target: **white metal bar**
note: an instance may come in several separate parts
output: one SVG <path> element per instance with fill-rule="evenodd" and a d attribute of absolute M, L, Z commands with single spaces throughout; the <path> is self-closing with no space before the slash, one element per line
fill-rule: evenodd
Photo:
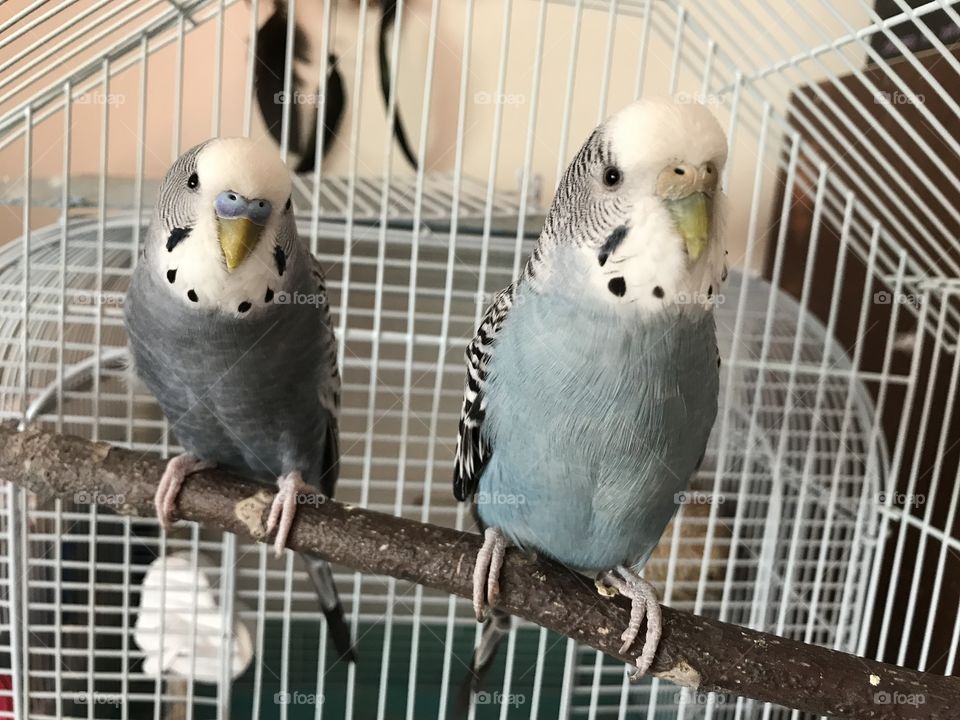
<path fill-rule="evenodd" d="M 22 592 L 18 592 L 18 582 L 22 587 L 27 570 L 22 547 L 22 533 L 21 524 L 26 521 L 21 511 L 21 496 L 25 493 L 15 484 L 8 482 L 5 486 L 7 505 L 7 538 L 9 576 L 8 580 L 9 606 L 9 633 L 11 668 L 12 701 L 14 706 L 14 714 L 17 719 L 27 717 L 29 686 L 27 680 L 26 669 L 29 665 L 28 651 L 21 629 L 25 626 L 24 617 L 27 613 L 27 604 L 24 599 Z"/>
<path fill-rule="evenodd" d="M 859 562 L 860 536 L 864 511 L 871 503 L 871 482 L 865 473 L 857 506 L 857 518 L 854 524 L 854 534 L 848 550 L 848 559 L 840 608 L 836 621 L 834 649 L 844 649 L 845 622 L 856 566 Z M 872 296 L 877 248 L 879 244 L 879 224 L 875 228 L 866 266 L 866 277 L 861 296 L 861 305 L 856 332 L 852 368 L 855 372 L 862 364 L 865 336 L 868 331 L 867 321 L 873 300 Z M 848 381 L 840 438 L 832 485 L 832 499 L 836 499 L 836 489 L 839 485 L 844 458 L 848 453 L 856 459 L 856 450 L 849 450 L 847 441 L 853 405 L 860 379 L 853 371 Z M 814 599 L 819 599 L 819 593 L 823 588 L 814 586 Z M 821 550 L 821 556 L 826 563 L 826 542 Z M 880 415 L 875 413 L 873 423 L 880 423 Z M 833 502 L 827 511 L 833 513 L 837 502 Z M 848 641 L 849 645 L 854 645 L 856 640 Z M 822 565 L 818 558 L 818 569 Z"/>
<path fill-rule="evenodd" d="M 607 111 L 611 70 L 615 38 L 616 34 L 618 0 L 610 0 L 608 12 L 604 58 L 599 97 L 597 124 L 601 124 L 607 116 Z"/>
<path fill-rule="evenodd" d="M 681 57 L 684 46 L 684 32 L 687 12 L 684 7 L 680 6 L 676 8 L 676 22 L 674 28 L 673 47 L 669 84 L 669 94 L 675 93 L 679 78 Z"/>
<path fill-rule="evenodd" d="M 46 20 L 54 16 L 70 5 L 76 2 L 76 0 L 67 0 L 58 7 L 33 21 L 22 24 L 17 32 L 4 34 L 8 30 L 18 24 L 25 18 L 32 14 L 39 8 L 46 4 L 49 0 L 37 0 L 31 5 L 26 6 L 0 25 L 0 35 L 3 39 L 0 43 L 0 49 Z"/>
<path fill-rule="evenodd" d="M 55 427 L 57 432 L 63 432 L 64 396 L 63 390 L 64 372 L 64 348 L 66 308 L 67 264 L 67 256 L 69 221 L 70 158 L 72 131 L 72 106 L 70 101 L 71 85 L 68 80 L 64 85 L 64 119 L 63 142 L 64 149 L 61 180 L 61 197 L 59 271 L 59 280 L 60 294 L 57 321 L 58 336 L 61 340 L 57 347 L 57 379 L 56 396 L 57 414 Z"/>
<path fill-rule="evenodd" d="M 559 185 L 567 163 L 567 148 L 569 140 L 570 122 L 573 101 L 576 71 L 576 65 L 580 41 L 580 33 L 583 9 L 583 0 L 575 0 L 574 15 L 571 27 L 572 32 L 568 62 L 564 106 L 564 110 L 562 116 L 557 164 L 555 185 Z M 489 190 L 493 189 L 491 184 Z"/>
<path fill-rule="evenodd" d="M 361 0 L 356 35 L 355 87 L 351 103 L 353 114 L 350 137 L 350 159 L 348 177 L 342 277 L 339 332 L 340 337 L 345 337 L 349 310 L 350 281 L 352 265 L 352 232 L 355 221 L 357 180 L 359 156 L 359 134 L 362 109 L 362 93 L 367 12 L 368 6 L 367 0 Z M 351 622 L 351 636 L 356 637 L 359 624 L 359 614 L 362 603 L 362 588 L 363 578 L 360 573 L 355 573 L 352 596 L 354 600 Z M 356 686 L 356 668 L 354 663 L 349 663 L 347 671 L 345 718 L 353 718 Z M 360 505 L 365 507 L 369 498 L 368 485 L 362 485 Z M 338 365 L 345 370 L 343 360 L 345 344 L 340 343 Z"/>
<path fill-rule="evenodd" d="M 281 107 L 281 124 L 280 153 L 282 158 L 286 163 L 289 150 L 290 139 L 289 135 L 290 117 L 291 113 L 296 111 L 292 96 L 292 90 L 295 34 L 296 28 L 296 0 L 288 0 L 287 9 L 286 38 L 283 83 L 284 101 Z M 363 47 L 362 36 L 358 35 L 361 39 L 357 44 L 358 67 L 362 64 Z M 317 143 L 322 145 L 322 131 L 323 125 L 319 124 L 317 128 Z M 361 8 L 361 23 L 365 14 L 365 8 Z M 362 76 L 359 69 L 357 73 L 358 85 Z M 357 93 L 353 96 L 356 100 Z M 352 143 L 351 147 L 356 150 Z"/>
<path fill-rule="evenodd" d="M 633 97 L 637 98 L 641 97 L 644 83 L 651 23 L 651 16 L 655 7 L 652 0 L 644 0 L 645 2 L 642 16 L 643 18 L 642 32 L 638 46 L 638 54 L 637 71 L 635 79 Z"/>
<path fill-rule="evenodd" d="M 250 7 L 250 20 L 248 28 L 247 51 L 247 63 L 244 88 L 244 104 L 242 124 L 242 134 L 246 137 L 250 136 L 252 128 L 253 109 L 255 86 L 255 70 L 257 61 L 257 25 L 259 14 L 259 0 L 251 0 Z"/>
<path fill-rule="evenodd" d="M 192 720 L 194 716 L 195 698 L 196 668 L 197 652 L 199 584 L 192 586 L 191 600 L 190 643 L 190 658 L 188 674 L 186 680 L 185 716 L 187 720 Z M 190 549 L 191 577 L 196 577 L 199 573 L 199 526 L 195 523 L 190 523 Z"/>
<path fill-rule="evenodd" d="M 757 161 L 755 166 L 745 253 L 745 266 L 750 267 L 756 242 L 760 195 L 762 187 L 764 166 L 762 160 L 772 113 L 770 105 L 765 102 L 757 145 Z M 745 485 L 741 484 L 738 494 L 737 508 L 729 546 L 730 550 L 727 557 L 725 578 L 719 614 L 721 620 L 725 620 L 729 602 L 729 593 L 735 560 L 735 555 L 742 525 L 742 516 L 740 510 L 744 505 Z M 731 345 L 731 355 L 728 362 L 726 387 L 730 387 L 734 382 L 733 367 L 739 354 L 750 274 L 744 273 L 742 281 Z M 719 448 L 713 488 L 714 495 L 718 497 L 721 487 L 723 469 L 727 461 L 727 453 L 732 394 L 728 391 L 724 396 L 720 422 Z M 706 583 L 699 583 L 694 608 L 694 614 L 702 612 L 705 595 Z M 715 707 L 715 696 L 710 695 L 705 709 L 705 720 L 711 720 Z M 707 538 L 712 538 L 716 525 L 715 514 L 713 521 L 708 521 Z M 707 572 L 705 555 L 701 567 L 701 577 L 705 577 Z"/>
<path fill-rule="evenodd" d="M 255 641 L 253 693 L 251 715 L 251 720 L 259 720 L 263 691 L 263 673 L 265 665 L 264 658 L 267 592 L 266 588 L 267 574 L 267 544 L 260 544 L 258 557 L 259 561 L 258 570 L 255 636 Z"/>
<path fill-rule="evenodd" d="M 929 369 L 926 374 L 927 385 L 914 447 L 914 452 L 905 495 L 907 499 L 914 497 L 931 415 L 941 356 L 943 351 L 942 334 L 946 318 L 947 303 L 942 303 L 937 324 L 938 329 L 937 340 L 934 344 Z M 896 593 L 892 591 L 899 579 L 906 546 L 906 537 L 907 523 L 901 522 L 899 528 L 892 566 L 887 576 L 890 588 L 884 608 L 878 644 L 878 659 L 882 660 L 889 635 Z M 886 499 L 885 505 L 890 508 L 897 493 L 895 483 Z M 904 516 L 910 516 L 910 502 L 903 509 Z"/>
<path fill-rule="evenodd" d="M 533 67 L 531 69 L 531 86 L 526 138 L 521 175 L 520 197 L 512 272 L 511 276 L 515 278 L 519 275 L 525 229 L 533 154 L 535 145 L 534 140 L 539 102 L 543 53 L 545 36 L 546 0 L 540 0 L 539 7 Z"/>
<path fill-rule="evenodd" d="M 281 697 L 290 697 L 290 673 L 291 661 L 290 654 L 293 569 L 294 553 L 289 550 L 284 550 L 284 559 L 283 609 L 281 624 L 280 690 Z M 280 720 L 287 720 L 289 711 L 289 703 L 283 702 L 280 707 Z"/>
<path fill-rule="evenodd" d="M 176 61 L 174 78 L 173 107 L 173 125 L 171 151 L 171 161 L 175 161 L 179 155 L 182 142 L 181 136 L 182 130 L 183 86 L 183 80 L 185 41 L 185 21 L 184 14 L 179 15 L 177 27 Z"/>
<path fill-rule="evenodd" d="M 933 514 L 943 469 L 943 461 L 947 446 L 957 394 L 957 384 L 960 377 L 960 352 L 954 352 L 954 360 L 947 392 L 946 402 L 941 415 L 941 429 L 926 498 L 923 520 L 923 528 L 933 527 Z M 912 631 L 920 585 L 922 571 L 926 568 L 926 548 L 929 534 L 921 531 L 913 560 L 914 569 L 901 635 L 900 647 L 897 657 L 897 664 L 904 665 Z M 905 510 L 909 515 L 909 507 L 917 505 L 912 494 L 906 496 Z M 936 385 L 935 376 L 930 377 L 930 386 Z M 950 531 L 951 525 L 945 523 L 944 528 Z"/>
<path fill-rule="evenodd" d="M 405 343 L 403 367 L 404 379 L 401 433 L 404 437 L 408 433 L 411 410 L 410 389 L 412 384 L 414 335 L 413 330 L 416 324 L 417 278 L 425 176 L 424 164 L 429 131 L 429 109 L 432 98 L 434 69 L 436 59 L 437 31 L 439 19 L 439 0 L 432 0 L 430 26 L 424 81 L 424 92 L 422 101 L 417 156 L 419 160 L 415 177 L 415 193 L 411 234 L 410 281 L 407 287 L 407 309 Z M 416 705 L 410 689 L 416 685 L 416 666 L 419 653 L 419 623 L 422 598 L 422 589 L 418 585 L 415 590 L 413 618 L 414 629 L 412 634 L 408 675 L 408 692 L 406 712 L 408 718 Z M 404 461 L 400 466 L 405 484 L 407 459 L 403 449 Z M 355 585 L 356 606 L 359 606 L 359 585 Z M 423 517 L 430 511 L 428 502 L 422 510 Z M 429 497 L 425 491 L 424 500 Z"/>
<path fill-rule="evenodd" d="M 382 159 L 383 167 L 380 194 L 381 200 L 380 209 L 376 272 L 369 381 L 367 391 L 367 424 L 364 442 L 362 480 L 366 486 L 370 482 L 373 463 L 373 447 L 375 436 L 377 388 L 380 353 L 380 335 L 383 317 L 384 282 L 386 259 L 387 231 L 392 169 L 393 143 L 396 128 L 397 92 L 397 76 L 399 61 L 399 43 L 401 35 L 404 5 L 403 0 L 396 2 L 390 59 L 391 68 L 390 87 L 386 111 L 387 126 L 384 138 Z M 388 582 L 386 609 L 383 621 L 384 632 L 381 653 L 380 681 L 377 702 L 377 718 L 381 720 L 385 718 L 392 643 L 396 582 L 392 577 Z M 414 705 L 416 695 L 409 695 L 408 706 Z M 395 505 L 402 503 L 402 495 L 395 498 Z M 464 55 L 469 56 L 468 47 Z"/>
<path fill-rule="evenodd" d="M 87 576 L 87 620 L 88 624 L 86 636 L 87 645 L 86 650 L 87 659 L 86 676 L 86 697 L 90 699 L 87 705 L 87 716 L 89 720 L 93 720 L 95 716 L 96 703 L 92 700 L 96 697 L 96 630 L 97 626 L 96 617 L 96 603 L 97 541 L 96 534 L 98 507 L 97 503 L 91 503 L 88 507 L 88 519 L 90 531 L 87 538 L 87 546 L 88 558 L 86 570 Z M 24 619 L 24 631 L 28 621 L 29 613 Z M 24 506 L 24 517 L 26 517 L 26 510 Z M 23 553 L 27 553 L 26 547 Z M 24 566 L 27 562 L 25 557 Z"/>
<path fill-rule="evenodd" d="M 12 85 L 14 80 L 25 74 L 44 61 L 56 56 L 58 67 L 62 67 L 67 61 L 100 42 L 139 16 L 157 6 L 162 0 L 148 0 L 139 5 L 136 0 L 126 0 L 114 12 L 114 18 L 132 6 L 136 8 L 135 12 L 113 23 L 96 33 L 90 33 L 89 28 L 83 28 L 72 36 L 65 37 L 65 30 L 77 22 L 68 21 L 67 26 L 58 28 L 47 35 L 43 42 L 42 46 L 48 49 L 19 69 L 9 74 L 4 85 Z M 15 87 L 0 98 L 0 105 L 9 101 L 22 91 L 28 90 L 41 79 L 42 72 L 26 80 Z M 0 72 L 5 72 L 10 63 L 0 67 Z M 89 35 L 89 39 L 81 42 L 80 38 Z M 57 38 L 63 38 L 59 43 L 53 44 Z M 102 0 L 103 5 L 107 4 L 106 0 Z"/>
<path fill-rule="evenodd" d="M 335 3 L 328 2 L 323 5 L 322 29 L 320 47 L 320 63 L 317 86 L 322 89 L 320 95 L 315 118 L 316 137 L 312 191 L 311 221 L 309 238 L 311 253 L 316 254 L 318 249 L 319 219 L 321 210 L 320 195 L 323 184 L 323 163 L 325 152 L 329 150 L 324 147 L 328 83 L 331 26 Z"/>
<path fill-rule="evenodd" d="M 224 0 L 220 0 L 217 5 L 213 76 L 214 84 L 212 96 L 211 137 L 219 137 L 221 133 L 221 127 L 223 68 Z M 291 5 L 296 0 L 289 0 Z"/>
<path fill-rule="evenodd" d="M 22 214 L 22 229 L 23 245 L 22 250 L 23 278 L 21 304 L 22 316 L 21 339 L 21 371 L 20 396 L 21 408 L 24 413 L 23 422 L 26 423 L 27 419 L 25 414 L 29 404 L 29 335 L 31 247 L 31 234 L 30 219 L 31 215 L 32 153 L 33 130 L 31 109 L 27 108 L 24 115 L 25 132 L 24 137 L 23 177 L 24 187 Z"/>

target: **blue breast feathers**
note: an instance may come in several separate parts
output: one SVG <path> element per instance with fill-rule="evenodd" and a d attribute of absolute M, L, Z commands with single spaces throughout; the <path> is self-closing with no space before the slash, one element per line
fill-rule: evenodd
<path fill-rule="evenodd" d="M 534 292 L 523 286 L 498 337 L 488 371 L 486 417 L 483 428 L 493 453 L 481 477 L 477 498 L 479 515 L 487 525 L 499 527 L 517 546 L 538 551 L 581 571 L 596 571 L 622 564 L 638 566 L 645 562 L 677 508 L 675 495 L 686 488 L 702 457 L 717 413 L 718 375 L 713 312 L 668 310 L 655 319 L 627 318 L 608 305 L 591 304 L 565 290 Z"/>

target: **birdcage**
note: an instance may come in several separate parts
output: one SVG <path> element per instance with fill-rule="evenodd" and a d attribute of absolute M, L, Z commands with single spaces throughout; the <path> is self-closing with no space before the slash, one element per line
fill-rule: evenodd
<path fill-rule="evenodd" d="M 723 181 L 731 206 L 726 235 L 732 271 L 716 305 L 722 359 L 720 411 L 704 462 L 645 571 L 668 605 L 743 625 L 940 674 L 955 674 L 960 637 L 957 407 L 960 252 L 960 105 L 960 16 L 953 0 L 741 3 L 700 0 L 455 0 L 287 2 L 285 14 L 271 1 L 152 0 L 8 1 L 0 16 L 0 416 L 167 457 L 178 445 L 151 396 L 126 380 L 122 301 L 162 172 L 181 151 L 212 135 L 257 135 L 277 144 L 293 169 L 298 232 L 327 269 L 344 382 L 339 499 L 410 518 L 470 530 L 470 514 L 453 499 L 450 482 L 464 372 L 462 354 L 491 295 L 514 279 L 534 242 L 559 174 L 597 121 L 642 94 L 668 94 L 707 105 L 728 130 L 730 157 Z M 0 490 L 0 716 L 22 718 L 207 717 L 452 718 L 455 698 L 479 632 L 468 602 L 411 584 L 337 568 L 336 577 L 361 655 L 357 665 L 335 662 L 304 570 L 260 546 L 186 522 L 167 533 L 154 521 L 97 510 L 96 498 L 46 501 L 5 482 Z M 787 718 L 791 711 L 730 695 L 698 695 L 652 677 L 634 686 L 621 663 L 529 623 L 515 622 L 488 683 L 469 711 L 472 717 Z"/>

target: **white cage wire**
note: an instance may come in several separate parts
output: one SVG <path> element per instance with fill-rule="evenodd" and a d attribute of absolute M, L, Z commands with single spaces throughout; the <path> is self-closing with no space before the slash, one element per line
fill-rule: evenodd
<path fill-rule="evenodd" d="M 718 304 L 722 408 L 703 465 L 647 569 L 667 604 L 766 631 L 940 673 L 954 674 L 960 631 L 960 542 L 955 415 L 960 274 L 959 82 L 955 2 L 830 3 L 651 0 L 540 2 L 522 0 L 399 3 L 391 50 L 392 94 L 379 105 L 371 53 L 377 8 L 343 1 L 288 4 L 288 30 L 305 23 L 318 50 L 298 65 L 287 51 L 284 88 L 326 77 L 328 51 L 337 48 L 350 90 L 339 143 L 294 181 L 298 230 L 327 268 L 344 378 L 340 499 L 405 517 L 470 529 L 469 517 L 453 498 L 449 482 L 463 377 L 462 352 L 490 295 L 511 281 L 534 241 L 557 174 L 598 119 L 643 93 L 671 93 L 708 104 L 729 130 L 730 278 Z M 314 596 L 292 555 L 276 561 L 265 547 L 187 525 L 165 534 L 153 519 L 114 516 L 87 502 L 43 501 L 4 483 L 0 501 L 0 718 L 275 717 L 452 718 L 452 703 L 478 633 L 467 602 L 402 582 L 339 570 L 336 576 L 362 657 L 356 667 L 331 663 Z M 178 448 L 152 398 L 125 382 L 122 301 L 160 173 L 178 152 L 212 134 L 264 134 L 253 97 L 257 31 L 271 2 L 64 1 L 7 3 L 0 13 L 0 226 L 0 417 L 164 455 Z M 686 693 L 654 678 L 632 687 L 621 664 L 529 624 L 517 623 L 475 717 L 797 717 L 795 712 L 731 696 Z M 218 677 L 174 669 L 152 674 L 134 637 L 146 570 L 155 559 L 176 557 L 212 580 L 212 606 L 201 610 L 197 585 L 186 588 L 194 606 L 187 634 L 166 628 L 169 643 L 216 638 Z M 421 162 L 414 171 L 404 164 L 393 139 L 399 107 Z M 242 627 L 253 643 L 254 661 L 234 679 L 227 660 Z M 285 128 L 282 152 L 297 155 Z M 287 103 L 282 124 L 303 109 Z"/>

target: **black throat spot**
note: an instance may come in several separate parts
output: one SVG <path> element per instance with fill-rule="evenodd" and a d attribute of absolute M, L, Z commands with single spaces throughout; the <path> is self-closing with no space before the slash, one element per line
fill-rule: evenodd
<path fill-rule="evenodd" d="M 625 280 L 622 276 L 618 276 L 611 279 L 608 284 L 608 290 L 617 297 L 623 297 L 626 293 L 626 285 Z"/>
<path fill-rule="evenodd" d="M 275 246 L 274 257 L 278 272 L 281 277 L 286 269 L 286 255 L 284 250 L 279 246 Z"/>
<path fill-rule="evenodd" d="M 630 229 L 625 224 L 617 227 L 611 232 L 601 247 L 598 256 L 598 260 L 601 267 L 605 265 L 609 257 L 622 243 Z"/>
<path fill-rule="evenodd" d="M 166 243 L 166 248 L 169 253 L 192 232 L 192 227 L 184 227 L 182 228 L 176 227 L 171 230 Z"/>

